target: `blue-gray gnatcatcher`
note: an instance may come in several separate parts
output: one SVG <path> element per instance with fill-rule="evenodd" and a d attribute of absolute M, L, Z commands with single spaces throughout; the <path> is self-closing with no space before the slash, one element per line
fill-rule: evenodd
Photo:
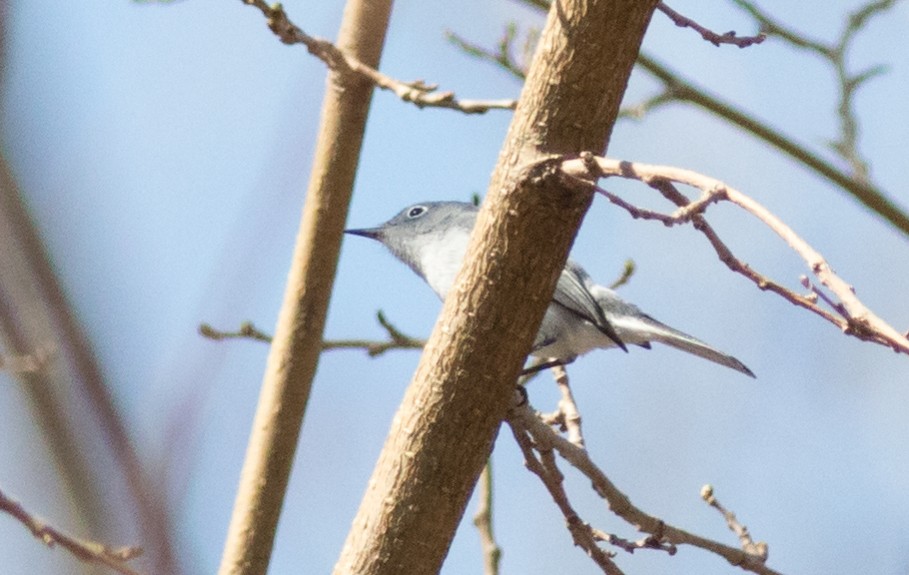
<path fill-rule="evenodd" d="M 752 371 L 737 359 L 713 348 L 701 341 L 651 318 L 634 305 L 624 301 L 612 290 L 594 283 L 582 267 L 569 260 L 559 278 L 552 302 L 546 312 L 531 352 L 534 356 L 568 362 L 595 348 L 620 347 L 627 350 L 625 344 L 632 344 L 647 348 L 656 341 L 696 355 L 754 377 Z M 424 202 L 406 208 L 379 227 L 363 229 L 350 229 L 345 232 L 381 241 L 397 258 L 410 266 L 443 300 L 453 284 L 466 252 L 470 235 L 475 224 L 478 208 L 472 204 L 459 202 Z"/>

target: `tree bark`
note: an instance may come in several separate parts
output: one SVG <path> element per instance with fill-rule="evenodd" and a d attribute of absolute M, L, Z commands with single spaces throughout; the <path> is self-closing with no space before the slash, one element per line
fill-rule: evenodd
<path fill-rule="evenodd" d="M 588 188 L 565 185 L 554 158 L 605 149 L 630 72 L 657 0 L 592 0 L 554 2 L 473 235 L 465 264 L 443 307 L 413 380 L 398 411 L 335 570 L 335 575 L 436 573 L 440 568 L 471 492 L 514 395 L 514 384 L 554 289 L 574 237 L 593 195 Z"/>
<path fill-rule="evenodd" d="M 315 158 L 284 297 L 269 356 L 219 573 L 226 575 L 264 574 L 267 569 L 304 413 L 321 349 L 323 329 L 360 152 L 373 86 L 371 82 L 355 74 L 332 71 L 329 76 Z M 369 66 L 378 66 L 392 4 L 391 0 L 348 0 L 337 43 L 342 50 Z"/>

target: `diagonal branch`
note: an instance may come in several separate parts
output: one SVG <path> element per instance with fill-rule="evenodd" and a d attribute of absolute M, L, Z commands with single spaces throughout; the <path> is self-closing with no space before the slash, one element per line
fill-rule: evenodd
<path fill-rule="evenodd" d="M 620 575 L 622 572 L 612 559 L 612 554 L 600 548 L 597 542 L 599 538 L 592 527 L 580 518 L 571 504 L 563 485 L 563 476 L 556 467 L 551 447 L 542 445 L 538 442 L 534 442 L 529 431 L 520 420 L 510 417 L 508 422 L 516 441 L 524 456 L 525 466 L 541 480 L 565 518 L 566 524 L 575 545 L 581 547 L 585 552 L 601 569 L 605 574 Z M 521 412 L 528 411 L 533 414 L 526 403 Z M 534 453 L 534 449 L 540 453 L 539 459 Z"/>
<path fill-rule="evenodd" d="M 715 496 L 713 487 L 709 485 L 702 486 L 701 495 L 702 499 L 722 514 L 730 530 L 738 536 L 743 549 L 748 553 L 767 559 L 769 552 L 767 544 L 763 542 L 754 542 L 754 541 L 747 527 L 739 522 L 734 513 L 726 508 L 719 502 Z"/>
<path fill-rule="evenodd" d="M 334 573 L 410 574 L 438 572 L 515 392 L 513 387 L 537 331 L 582 218 L 593 197 L 589 189 L 566 188 L 559 174 L 558 156 L 606 147 L 625 86 L 657 0 L 578 0 L 561 3 L 550 12 L 495 171 L 469 243 L 464 263 L 448 295 L 411 383 L 396 414 Z"/>
<path fill-rule="evenodd" d="M 762 289 L 775 292 L 794 304 L 809 310 L 838 326 L 843 332 L 863 340 L 885 345 L 898 352 L 909 353 L 909 339 L 873 313 L 858 299 L 852 286 L 843 281 L 820 254 L 770 211 L 751 198 L 720 181 L 689 170 L 665 166 L 642 164 L 597 157 L 587 153 L 579 159 L 565 161 L 562 165 L 564 172 L 575 180 L 593 175 L 600 178 L 619 177 L 638 180 L 656 189 L 679 207 L 673 214 L 664 214 L 635 207 L 602 188 L 597 190 L 612 202 L 627 210 L 634 218 L 653 219 L 668 225 L 691 223 L 708 238 L 721 260 L 731 269 L 747 277 Z M 740 207 L 761 221 L 789 245 L 806 263 L 811 271 L 837 299 L 833 314 L 816 304 L 817 297 L 797 294 L 753 270 L 749 265 L 736 258 L 703 217 L 704 211 L 711 205 L 720 201 L 728 201 Z M 675 188 L 676 183 L 693 187 L 702 191 L 702 197 L 692 202 Z"/>
<path fill-rule="evenodd" d="M 672 554 L 673 547 L 666 545 L 691 545 L 721 556 L 731 564 L 760 575 L 778 575 L 778 572 L 766 566 L 764 557 L 743 549 L 737 549 L 673 526 L 633 505 L 629 498 L 614 485 L 605 474 L 590 458 L 588 452 L 557 433 L 537 416 L 528 404 L 511 409 L 508 421 L 530 467 L 535 465 L 536 457 L 527 451 L 527 436 L 532 441 L 533 449 L 541 453 L 556 452 L 591 481 L 594 489 L 607 503 L 611 511 L 640 531 L 650 535 L 649 542 L 641 547 L 665 549 Z M 556 499 L 556 494 L 560 499 L 563 495 L 549 486 L 553 479 L 541 477 L 564 514 L 570 506 L 564 507 L 566 503 Z M 531 469 L 537 476 L 539 470 Z"/>
<path fill-rule="evenodd" d="M 708 41 L 718 47 L 722 44 L 730 44 L 742 48 L 761 43 L 765 40 L 766 35 L 762 33 L 755 36 L 739 36 L 733 31 L 720 34 L 704 27 L 695 21 L 675 11 L 663 2 L 656 7 L 674 22 L 678 27 L 687 27 L 692 29 L 699 33 L 703 39 Z"/>
<path fill-rule="evenodd" d="M 397 80 L 379 71 L 340 49 L 329 41 L 308 35 L 290 20 L 280 3 L 269 6 L 264 0 L 241 0 L 259 9 L 267 19 L 269 28 L 286 44 L 303 44 L 310 53 L 321 60 L 333 71 L 342 75 L 354 75 L 367 80 L 380 89 L 390 91 L 404 101 L 413 103 L 420 108 L 428 107 L 453 109 L 468 114 L 481 114 L 494 109 L 514 109 L 517 101 L 512 99 L 492 100 L 458 100 L 451 91 L 440 92 L 437 85 L 427 84 L 421 80 L 406 82 Z"/>
<path fill-rule="evenodd" d="M 219 570 L 220 575 L 245 575 L 266 573 L 302 424 L 318 362 L 327 311 L 372 95 L 373 84 L 332 69 L 323 102 L 318 138 L 284 295 L 269 353 Z M 350 0 L 346 3 L 338 40 L 356 59 L 378 66 L 391 10 L 391 0 Z M 260 1 L 249 0 L 275 18 L 270 22 L 277 33 L 282 23 L 280 5 L 271 10 Z"/>
<path fill-rule="evenodd" d="M 43 521 L 30 513 L 19 503 L 8 496 L 0 489 L 0 510 L 12 516 L 28 528 L 34 536 L 49 547 L 60 546 L 68 551 L 83 562 L 104 565 L 124 575 L 139 575 L 126 562 L 142 554 L 142 549 L 138 547 L 112 547 L 96 542 L 71 536 Z"/>
<path fill-rule="evenodd" d="M 715 96 L 687 81 L 642 51 L 637 63 L 662 82 L 674 101 L 684 101 L 695 105 L 736 125 L 787 154 L 848 193 L 864 205 L 884 218 L 909 237 L 909 215 L 889 197 L 885 191 L 869 182 L 857 180 L 851 175 L 839 169 L 790 137 L 742 110 L 734 105 Z"/>

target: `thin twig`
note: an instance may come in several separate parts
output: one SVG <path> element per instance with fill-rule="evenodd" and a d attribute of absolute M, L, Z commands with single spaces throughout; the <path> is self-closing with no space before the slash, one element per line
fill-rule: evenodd
<path fill-rule="evenodd" d="M 679 27 L 687 27 L 692 29 L 699 33 L 703 39 L 708 41 L 717 46 L 724 44 L 729 44 L 734 45 L 740 48 L 745 48 L 753 45 L 762 43 L 765 39 L 766 35 L 762 33 L 755 36 L 749 36 L 739 37 L 733 30 L 722 34 L 717 33 L 702 26 L 695 21 L 679 13 L 672 9 L 663 2 L 657 4 L 657 8 L 667 16 Z"/>
<path fill-rule="evenodd" d="M 832 43 L 810 38 L 778 21 L 748 0 L 733 0 L 733 3 L 749 14 L 761 27 L 765 34 L 776 37 L 796 47 L 812 51 L 826 61 L 834 71 L 839 89 L 839 101 L 837 106 L 840 128 L 839 136 L 829 143 L 829 147 L 848 163 L 852 171 L 852 178 L 863 183 L 870 183 L 869 166 L 858 150 L 859 124 L 854 108 L 854 98 L 857 91 L 864 83 L 886 71 L 886 66 L 876 65 L 852 74 L 847 68 L 847 56 L 854 40 L 872 17 L 879 15 L 893 7 L 897 0 L 873 0 L 856 9 L 847 16 L 845 24 L 838 38 Z"/>
<path fill-rule="evenodd" d="M 59 545 L 84 562 L 105 565 L 116 571 L 125 575 L 139 575 L 126 562 L 137 557 L 142 554 L 142 549 L 138 547 L 110 547 L 100 543 L 71 536 L 46 523 L 30 513 L 17 502 L 9 497 L 0 489 L 0 510 L 12 516 L 28 528 L 34 536 L 50 548 Z"/>
<path fill-rule="evenodd" d="M 595 528 L 593 530 L 594 535 L 597 539 L 618 547 L 631 554 L 637 550 L 644 549 L 665 551 L 668 555 L 672 556 L 677 553 L 677 547 L 673 544 L 669 542 L 659 540 L 655 537 L 649 535 L 643 538 L 633 541 L 623 538 L 611 533 L 607 533 Z"/>
<path fill-rule="evenodd" d="M 252 322 L 246 321 L 241 323 L 240 327 L 237 331 L 229 332 L 216 329 L 209 324 L 205 323 L 200 324 L 198 328 L 199 334 L 205 337 L 216 341 L 220 341 L 228 339 L 249 339 L 267 343 L 271 343 L 272 337 L 258 329 Z"/>
<path fill-rule="evenodd" d="M 556 384 L 560 392 L 560 398 L 557 409 L 553 414 L 541 415 L 543 421 L 558 428 L 562 431 L 567 433 L 569 441 L 584 449 L 585 444 L 581 427 L 582 418 L 570 387 L 567 371 L 563 365 L 559 365 L 552 368 Z"/>
<path fill-rule="evenodd" d="M 479 492 L 478 507 L 473 519 L 474 524 L 479 532 L 482 546 L 484 567 L 484 575 L 498 575 L 502 551 L 495 539 L 492 521 L 493 490 L 492 471 L 492 460 L 490 459 L 484 467 L 478 480 Z"/>
<path fill-rule="evenodd" d="M 650 165 L 597 157 L 585 152 L 580 159 L 568 160 L 562 163 L 563 171 L 578 182 L 592 175 L 599 178 L 615 176 L 638 180 L 658 190 L 679 208 L 671 214 L 663 214 L 635 207 L 605 190 L 596 189 L 614 203 L 626 209 L 635 217 L 658 220 L 668 226 L 691 222 L 695 228 L 706 236 L 722 261 L 732 270 L 743 275 L 755 283 L 760 289 L 772 291 L 794 304 L 809 310 L 839 327 L 843 332 L 863 340 L 885 345 L 898 352 L 909 353 L 909 339 L 870 311 L 856 296 L 854 289 L 835 274 L 825 259 L 789 227 L 758 202 L 720 181 L 689 170 L 665 166 Z M 720 201 L 730 201 L 761 221 L 789 245 L 806 263 L 814 275 L 838 300 L 834 307 L 836 314 L 819 307 L 816 297 L 809 297 L 795 293 L 754 270 L 747 264 L 736 258 L 702 216 L 709 205 Z M 703 196 L 693 203 L 675 188 L 674 183 L 683 184 L 701 190 Z"/>
<path fill-rule="evenodd" d="M 338 340 L 325 340 L 322 344 L 322 351 L 341 349 L 362 349 L 371 357 L 377 357 L 390 350 L 405 349 L 422 349 L 425 344 L 425 340 L 408 336 L 395 327 L 385 316 L 380 309 L 377 313 L 377 321 L 385 330 L 389 339 L 382 341 L 360 339 Z M 249 339 L 267 343 L 271 343 L 271 336 L 261 331 L 252 322 L 242 322 L 238 331 L 233 332 L 218 330 L 206 323 L 201 324 L 198 329 L 202 336 L 218 341 L 228 339 Z"/>
<path fill-rule="evenodd" d="M 764 542 L 754 542 L 746 526 L 740 523 L 737 519 L 734 513 L 722 506 L 716 498 L 712 486 L 708 484 L 702 487 L 701 494 L 702 499 L 721 513 L 726 521 L 730 530 L 738 536 L 743 550 L 752 555 L 760 557 L 764 560 L 768 559 L 769 550 L 768 545 Z"/>
<path fill-rule="evenodd" d="M 404 101 L 413 103 L 420 108 L 428 107 L 453 109 L 468 114 L 481 114 L 494 109 L 513 110 L 516 105 L 516 100 L 509 99 L 495 100 L 458 100 L 451 91 L 440 92 L 437 85 L 428 84 L 421 80 L 406 82 L 392 78 L 346 54 L 331 42 L 309 35 L 291 21 L 280 3 L 270 6 L 263 0 L 241 0 L 245 3 L 259 9 L 267 19 L 269 28 L 286 44 L 303 44 L 311 54 L 321 60 L 331 69 L 348 78 L 360 78 L 370 82 L 380 89 L 390 91 Z"/>

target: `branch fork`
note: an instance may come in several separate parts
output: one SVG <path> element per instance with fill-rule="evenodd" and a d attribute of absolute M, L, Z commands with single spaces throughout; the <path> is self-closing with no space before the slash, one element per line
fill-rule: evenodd
<path fill-rule="evenodd" d="M 590 185 L 590 179 L 617 177 L 641 181 L 657 191 L 678 208 L 669 215 L 636 206 L 607 190 L 597 187 L 596 192 L 604 196 L 612 203 L 628 211 L 632 217 L 659 221 L 668 227 L 689 222 L 708 239 L 719 257 L 731 270 L 745 276 L 761 289 L 774 292 L 795 305 L 805 308 L 840 328 L 843 333 L 888 347 L 899 353 L 909 353 L 909 339 L 873 313 L 856 296 L 855 289 L 836 274 L 824 257 L 765 207 L 747 195 L 716 179 L 688 170 L 667 166 L 651 165 L 598 157 L 586 151 L 575 159 L 566 159 L 561 164 L 564 174 L 578 185 Z M 829 296 L 802 278 L 802 285 L 814 292 L 808 296 L 797 293 L 759 273 L 735 256 L 705 219 L 705 214 L 710 205 L 728 200 L 762 222 L 784 241 L 800 256 L 820 282 L 834 297 Z M 691 201 L 675 187 L 678 183 L 700 190 L 702 194 L 698 200 Z M 818 297 L 830 306 L 833 312 L 818 305 Z"/>

